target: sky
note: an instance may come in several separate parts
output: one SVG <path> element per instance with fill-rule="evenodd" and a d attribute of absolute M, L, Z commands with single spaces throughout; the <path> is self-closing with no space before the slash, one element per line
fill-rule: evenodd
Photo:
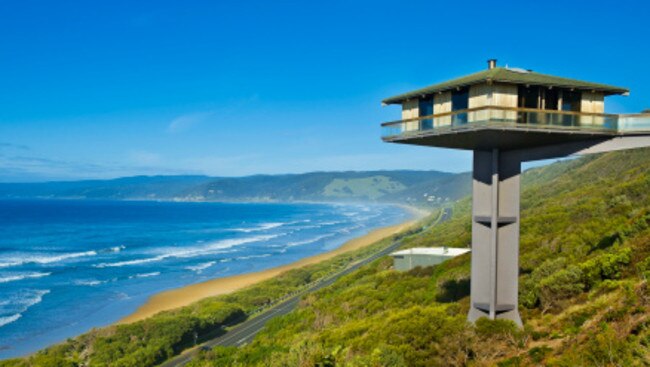
<path fill-rule="evenodd" d="M 407 2 L 359 1 L 296 2 L 280 1 L 0 1 L 0 182 L 90 179 L 140 175 L 200 174 L 222 176 L 351 170 L 420 169 L 458 172 L 471 170 L 470 152 L 382 143 L 379 123 L 400 118 L 399 106 L 382 107 L 380 101 L 386 97 L 484 69 L 488 58 L 497 58 L 501 66 L 521 67 L 545 73 L 628 87 L 632 95 L 607 99 L 606 112 L 636 112 L 650 107 L 649 28 L 650 1 L 411 1 Z"/>

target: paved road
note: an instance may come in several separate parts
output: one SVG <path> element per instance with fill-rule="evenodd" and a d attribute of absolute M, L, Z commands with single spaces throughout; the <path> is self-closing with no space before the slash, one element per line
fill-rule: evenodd
<path fill-rule="evenodd" d="M 285 315 L 292 311 L 298 304 L 300 300 L 305 294 L 313 292 L 328 286 L 332 284 L 341 277 L 350 273 L 371 262 L 396 250 L 402 243 L 396 242 L 382 250 L 358 262 L 339 272 L 334 274 L 299 293 L 272 307 L 258 316 L 245 321 L 231 329 L 226 333 L 214 339 L 208 341 L 162 364 L 161 367 L 176 367 L 185 365 L 198 354 L 200 349 L 210 349 L 216 346 L 240 346 L 249 343 L 262 329 L 269 320 L 275 317 Z M 435 224 L 448 220 L 451 216 L 452 210 L 446 207 L 438 220 Z"/>

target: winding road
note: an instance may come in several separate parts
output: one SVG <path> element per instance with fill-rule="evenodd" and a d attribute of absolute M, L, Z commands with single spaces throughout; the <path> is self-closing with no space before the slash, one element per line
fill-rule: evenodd
<path fill-rule="evenodd" d="M 393 243 L 389 246 L 358 262 L 354 263 L 343 270 L 327 277 L 327 278 L 273 306 L 264 312 L 239 324 L 220 336 L 205 342 L 193 348 L 187 350 L 183 353 L 161 364 L 161 367 L 174 367 L 183 366 L 189 362 L 202 350 L 210 349 L 217 346 L 242 346 L 252 341 L 256 334 L 260 332 L 268 321 L 278 316 L 285 315 L 295 309 L 302 297 L 306 294 L 317 291 L 332 284 L 341 277 L 346 275 L 375 260 L 392 252 L 399 248 L 402 243 L 398 241 Z M 433 225 L 446 221 L 451 217 L 452 211 L 450 208 L 444 208 L 442 214 Z"/>

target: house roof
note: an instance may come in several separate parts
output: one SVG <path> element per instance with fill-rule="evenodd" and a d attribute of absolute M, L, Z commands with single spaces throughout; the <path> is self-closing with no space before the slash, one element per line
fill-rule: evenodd
<path fill-rule="evenodd" d="M 389 254 L 392 256 L 417 255 L 426 255 L 441 256 L 454 257 L 472 251 L 467 248 L 458 248 L 438 247 L 433 248 L 413 248 L 399 251 Z"/>
<path fill-rule="evenodd" d="M 382 100 L 383 104 L 396 104 L 401 103 L 406 100 L 436 93 L 487 82 L 518 84 L 564 88 L 570 88 L 582 90 L 597 91 L 602 92 L 606 95 L 623 94 L 630 92 L 627 88 L 619 87 L 603 84 L 588 82 L 543 74 L 522 69 L 498 67 L 485 70 L 459 78 L 436 84 Z"/>

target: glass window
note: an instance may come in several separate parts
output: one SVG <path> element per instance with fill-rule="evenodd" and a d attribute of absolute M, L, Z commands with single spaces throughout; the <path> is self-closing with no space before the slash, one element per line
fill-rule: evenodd
<path fill-rule="evenodd" d="M 452 111 L 464 110 L 468 109 L 469 93 L 469 88 L 463 88 L 452 92 Z M 462 125 L 468 122 L 468 116 L 467 112 L 452 115 L 452 125 Z"/>
<path fill-rule="evenodd" d="M 581 92 L 575 91 L 564 90 L 562 94 L 562 107 L 561 105 L 563 111 L 569 111 L 580 112 L 581 98 L 582 100 Z"/>
<path fill-rule="evenodd" d="M 558 110 L 558 104 L 559 98 L 557 89 L 546 89 L 545 92 L 545 98 L 544 109 L 549 110 Z"/>
<path fill-rule="evenodd" d="M 421 99 L 419 101 L 419 116 L 428 116 L 433 114 L 433 99 L 434 98 L 430 97 L 429 98 Z"/>
<path fill-rule="evenodd" d="M 540 108 L 540 87 L 534 86 L 527 87 L 525 86 L 519 86 L 518 91 L 518 107 L 523 108 L 527 108 L 536 109 Z"/>
<path fill-rule="evenodd" d="M 434 112 L 433 107 L 433 96 L 428 98 L 424 98 L 419 100 L 419 117 L 433 115 Z M 428 130 L 433 128 L 433 119 L 422 119 L 421 122 L 421 130 Z"/>
<path fill-rule="evenodd" d="M 463 88 L 459 90 L 452 91 L 452 111 L 463 110 L 468 108 L 469 92 L 469 88 Z"/>

